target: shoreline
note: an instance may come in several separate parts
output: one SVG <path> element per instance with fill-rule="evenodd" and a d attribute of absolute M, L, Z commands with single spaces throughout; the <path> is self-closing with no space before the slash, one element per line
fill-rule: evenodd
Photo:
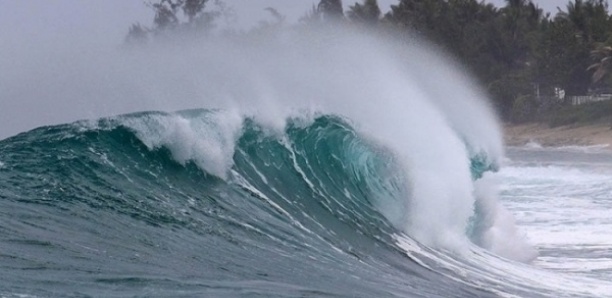
<path fill-rule="evenodd" d="M 545 124 L 539 123 L 530 123 L 528 124 L 504 124 L 503 129 L 505 146 L 524 146 L 531 143 L 536 143 L 544 147 L 582 146 L 600 146 L 608 150 L 612 150 L 612 127 L 610 123 L 606 123 L 579 125 L 573 125 L 561 126 L 552 128 Z"/>

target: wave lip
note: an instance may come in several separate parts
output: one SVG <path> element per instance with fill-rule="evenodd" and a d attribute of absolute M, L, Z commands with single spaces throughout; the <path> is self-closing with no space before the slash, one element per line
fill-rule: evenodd
<path fill-rule="evenodd" d="M 226 179 L 229 170 L 233 164 L 234 146 L 240 134 L 242 123 L 242 116 L 228 112 L 198 110 L 190 110 L 177 113 L 167 114 L 156 113 L 141 117 L 124 117 L 118 121 L 133 130 L 141 141 L 150 149 L 159 148 L 163 146 L 170 150 L 174 159 L 182 164 L 192 161 L 211 174 L 221 178 Z"/>

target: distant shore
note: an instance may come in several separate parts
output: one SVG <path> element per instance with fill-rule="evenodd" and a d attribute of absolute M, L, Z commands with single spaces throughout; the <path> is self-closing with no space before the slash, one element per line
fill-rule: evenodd
<path fill-rule="evenodd" d="M 580 146 L 606 146 L 607 149 L 612 150 L 612 127 L 610 123 L 575 125 L 562 126 L 551 128 L 545 124 L 526 124 L 514 125 L 510 124 L 504 125 L 504 138 L 507 146 L 522 146 L 531 143 L 535 143 L 545 147 Z"/>

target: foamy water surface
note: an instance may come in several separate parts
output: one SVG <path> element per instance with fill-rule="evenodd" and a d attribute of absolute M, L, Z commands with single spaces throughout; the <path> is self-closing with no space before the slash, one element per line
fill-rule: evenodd
<path fill-rule="evenodd" d="M 517 148 L 509 150 L 510 163 L 501 171 L 503 203 L 514 213 L 518 225 L 539 251 L 539 257 L 534 261 L 534 265 L 551 271 L 568 273 L 588 277 L 607 282 L 612 279 L 612 218 L 609 213 L 612 208 L 612 153 L 602 150 L 594 151 L 590 148 L 552 149 Z"/>

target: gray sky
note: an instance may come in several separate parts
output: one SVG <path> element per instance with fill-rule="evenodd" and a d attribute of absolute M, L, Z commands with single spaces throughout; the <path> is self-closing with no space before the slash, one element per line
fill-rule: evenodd
<path fill-rule="evenodd" d="M 55 58 L 68 48 L 78 56 L 92 49 L 113 49 L 121 45 L 130 25 L 136 22 L 146 25 L 151 24 L 152 12 L 141 0 L 0 0 L 0 139 L 41 125 L 54 124 L 97 116 L 85 114 L 63 112 L 58 113 L 53 109 L 54 103 L 45 102 L 42 98 L 53 98 L 43 91 L 39 91 L 40 98 L 16 98 L 10 95 L 19 90 L 35 89 L 46 83 L 21 78 L 29 78 L 46 69 L 45 63 L 54 63 Z M 312 8 L 319 0 L 224 0 L 227 6 L 234 9 L 238 28 L 246 28 L 270 16 L 263 10 L 267 7 L 273 7 L 286 16 L 289 22 L 294 22 Z M 537 4 L 546 10 L 556 12 L 556 5 L 565 6 L 566 1 L 554 0 L 537 0 Z M 383 11 L 387 11 L 390 5 L 399 2 L 396 0 L 378 0 Z M 503 5 L 504 0 L 491 0 L 494 4 Z M 345 7 L 352 4 L 356 1 L 344 0 Z M 50 86 L 54 88 L 67 88 L 64 86 Z"/>

